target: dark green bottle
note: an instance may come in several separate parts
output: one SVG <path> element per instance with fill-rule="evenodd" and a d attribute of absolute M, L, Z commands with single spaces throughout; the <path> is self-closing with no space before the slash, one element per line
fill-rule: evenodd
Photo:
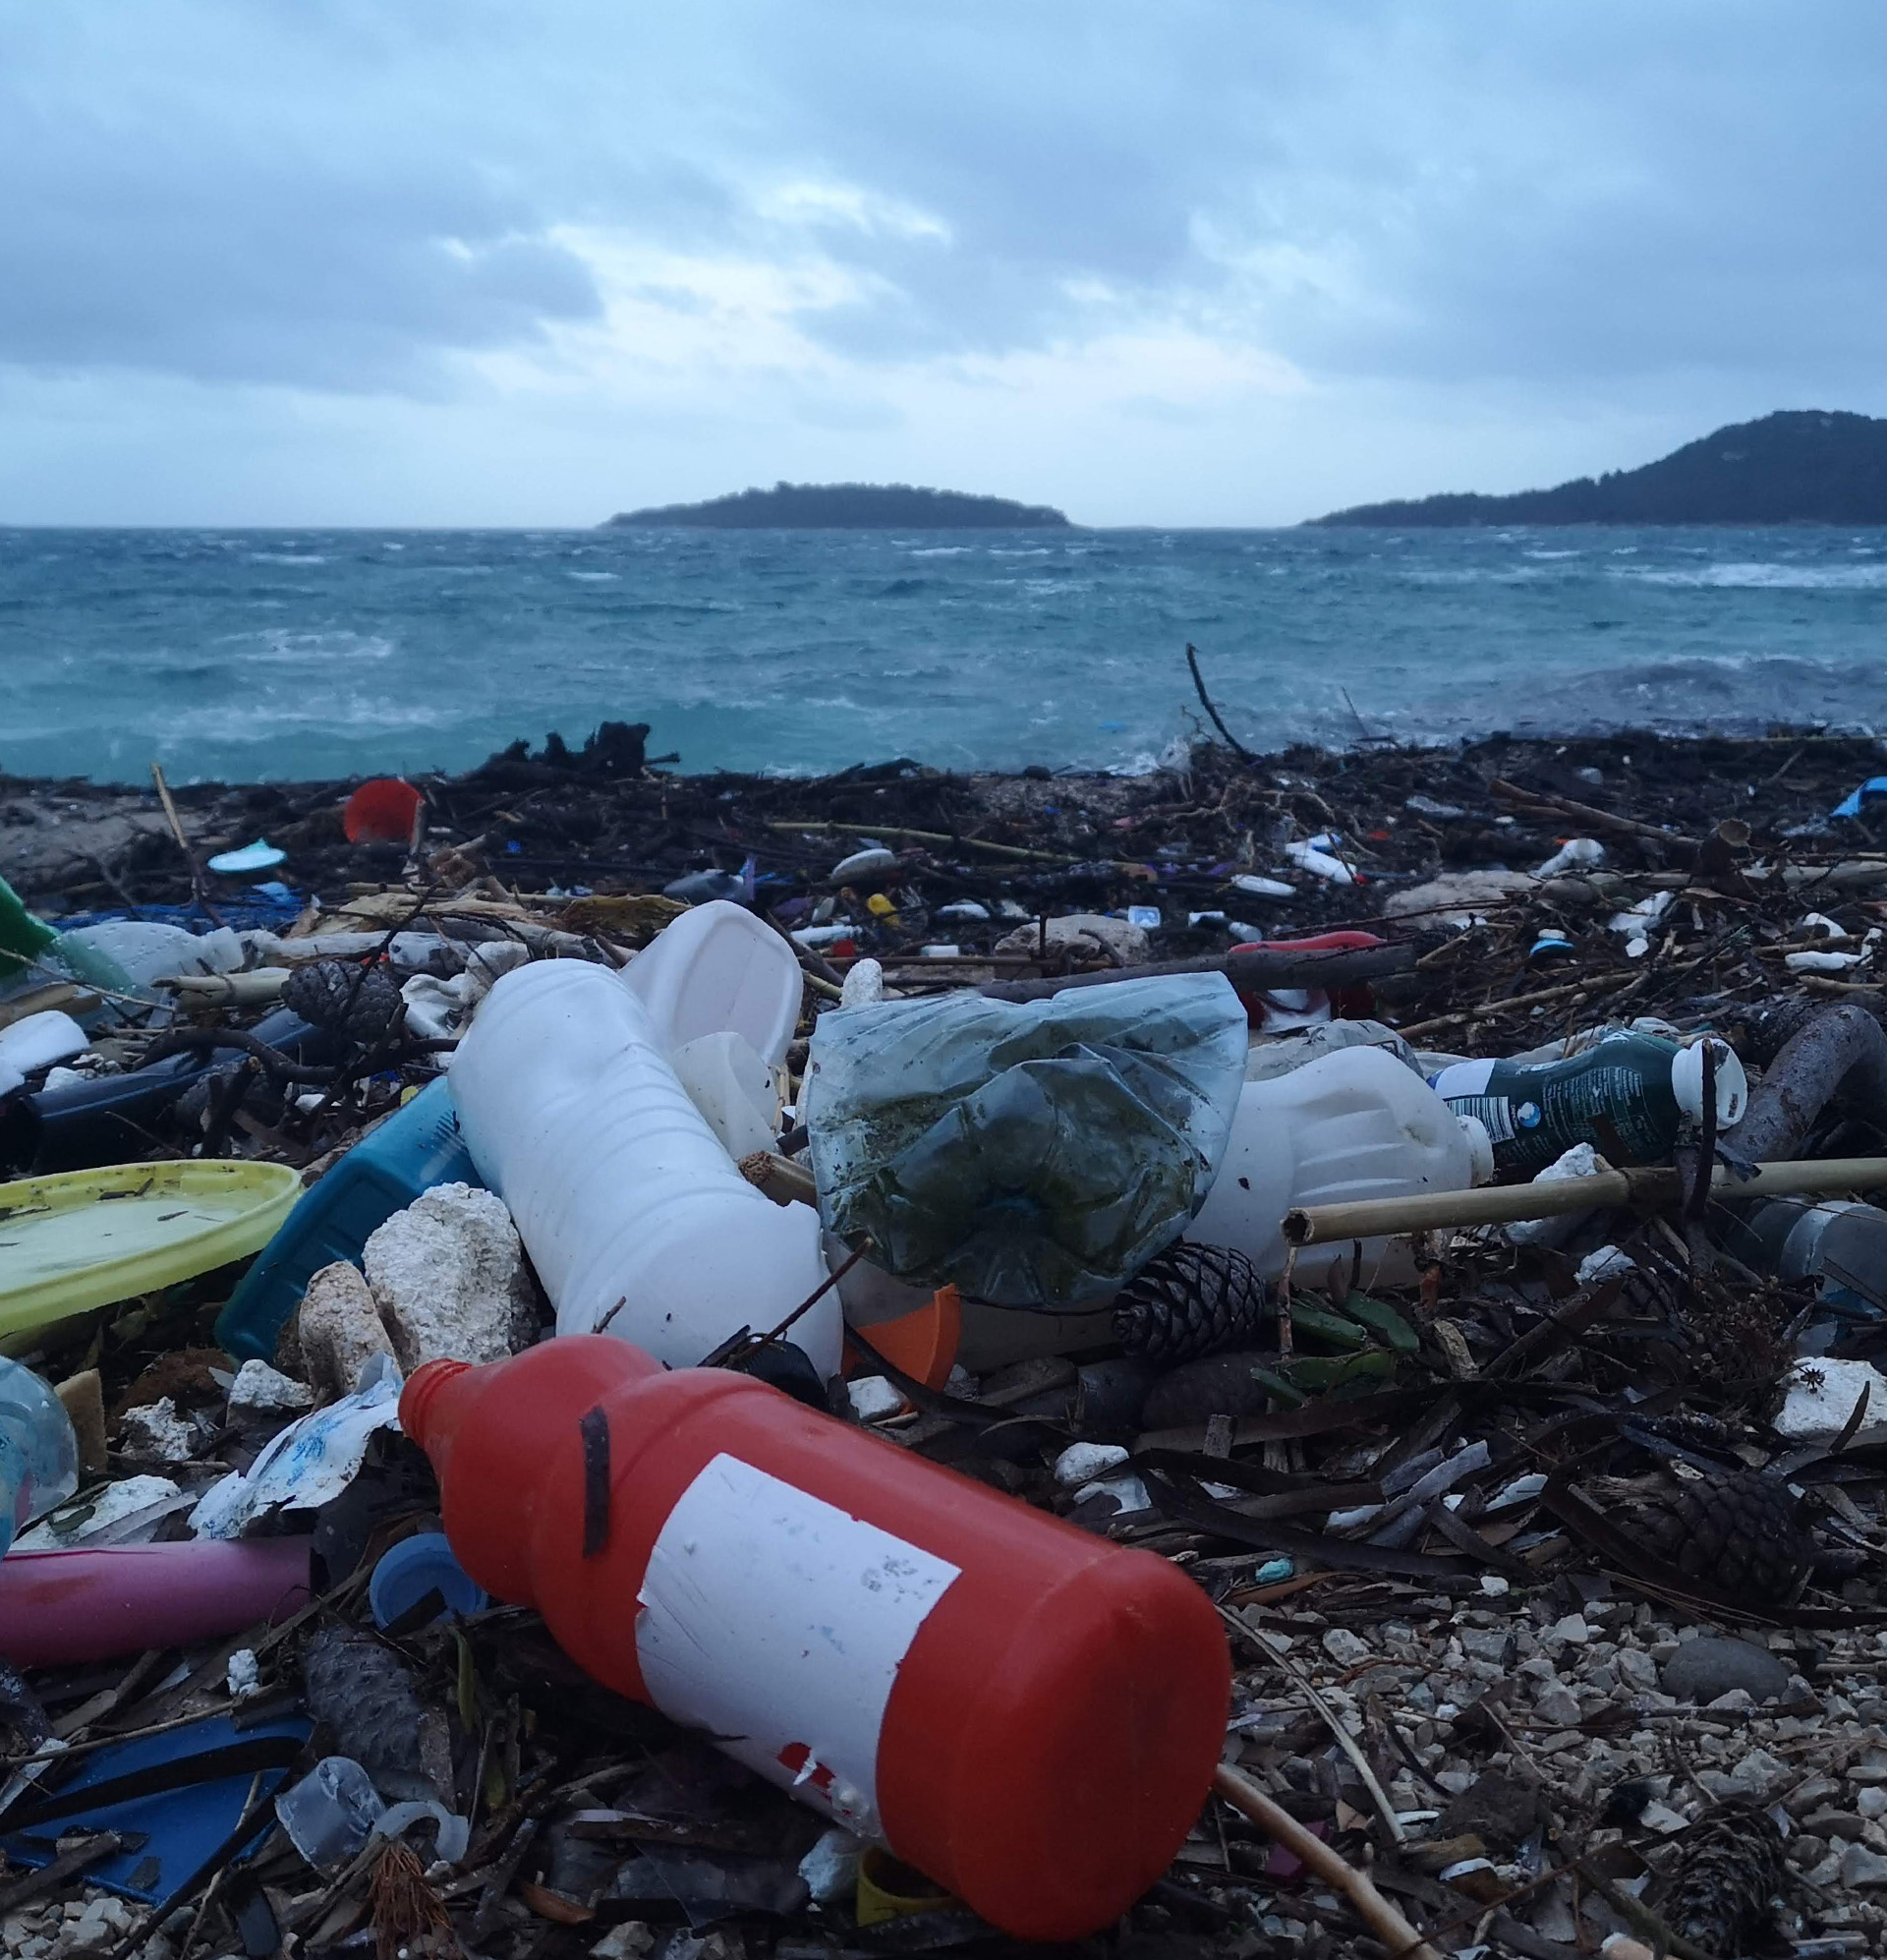
<path fill-rule="evenodd" d="M 1533 1175 L 1578 1143 L 1589 1143 L 1615 1161 L 1636 1166 L 1668 1160 L 1685 1122 L 1699 1120 L 1703 1108 L 1704 1042 L 1686 1047 L 1658 1036 L 1625 1032 L 1605 1037 L 1589 1049 L 1559 1062 L 1538 1065 L 1483 1060 L 1453 1064 L 1429 1079 L 1457 1116 L 1476 1118 L 1489 1131 L 1498 1173 Z M 1715 1052 L 1715 1098 L 1719 1132 L 1742 1119 L 1748 1091 L 1743 1066 L 1729 1045 L 1713 1037 L 1706 1043 Z"/>

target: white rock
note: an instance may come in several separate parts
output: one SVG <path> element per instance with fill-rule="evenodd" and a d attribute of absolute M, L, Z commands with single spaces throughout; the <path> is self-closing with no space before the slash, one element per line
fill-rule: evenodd
<path fill-rule="evenodd" d="M 436 1357 L 483 1363 L 502 1359 L 529 1342 L 533 1328 L 533 1304 L 520 1240 L 504 1203 L 492 1192 L 458 1183 L 436 1185 L 377 1228 L 368 1239 L 362 1256 L 367 1280 L 402 1366 L 408 1371 Z"/>
<path fill-rule="evenodd" d="M 1326 1652 L 1340 1667 L 1346 1668 L 1357 1666 L 1372 1656 L 1372 1648 L 1350 1630 L 1341 1627 L 1334 1627 L 1325 1631 L 1320 1641 Z"/>
<path fill-rule="evenodd" d="M 1604 1245 L 1586 1255 L 1575 1271 L 1575 1281 L 1581 1287 L 1591 1287 L 1610 1279 L 1637 1270 L 1637 1263 L 1616 1245 Z"/>
<path fill-rule="evenodd" d="M 357 1269 L 343 1260 L 318 1270 L 310 1280 L 296 1319 L 304 1364 L 316 1388 L 330 1396 L 343 1397 L 355 1393 L 371 1363 L 378 1356 L 393 1359 L 393 1348 L 368 1286 Z"/>
<path fill-rule="evenodd" d="M 1067 951 L 1090 957 L 1111 955 L 1124 965 L 1146 960 L 1150 944 L 1146 932 L 1124 921 L 1090 913 L 1077 913 L 1048 920 L 1045 931 L 1034 922 L 1017 928 L 997 942 L 994 951 L 1028 954 L 1036 951 L 1045 940 L 1050 953 Z"/>
<path fill-rule="evenodd" d="M 872 1421 L 895 1414 L 905 1407 L 903 1395 L 884 1376 L 871 1375 L 854 1378 L 846 1383 L 847 1397 L 854 1415 L 861 1421 Z"/>
<path fill-rule="evenodd" d="M 57 1550 L 81 1543 L 102 1541 L 116 1543 L 143 1541 L 171 1510 L 189 1508 L 190 1501 L 171 1478 L 147 1474 L 119 1479 L 76 1505 L 63 1506 L 15 1539 L 17 1550 Z M 126 1535 L 119 1528 L 145 1511 L 154 1514 L 139 1534 Z"/>
<path fill-rule="evenodd" d="M 1486 911 L 1536 890 L 1538 881 L 1528 874 L 1498 870 L 1472 870 L 1445 874 L 1424 884 L 1391 894 L 1382 905 L 1385 916 L 1396 917 L 1422 914 L 1426 922 L 1463 927 L 1482 922 Z"/>
<path fill-rule="evenodd" d="M 845 1829 L 833 1827 L 826 1830 L 799 1864 L 799 1874 L 816 1903 L 828 1905 L 851 1898 L 855 1889 L 858 1859 L 863 1847 L 863 1841 Z"/>
<path fill-rule="evenodd" d="M 1572 1614 L 1564 1617 L 1550 1628 L 1542 1638 L 1550 1643 L 1555 1642 L 1563 1643 L 1585 1644 L 1590 1639 L 1590 1629 L 1582 1614 Z"/>
<path fill-rule="evenodd" d="M 594 1960 L 638 1960 L 652 1950 L 656 1943 L 656 1932 L 645 1922 L 625 1921 L 615 1926 L 589 1949 Z"/>
<path fill-rule="evenodd" d="M 315 1392 L 307 1384 L 281 1373 L 260 1359 L 251 1358 L 243 1363 L 229 1392 L 229 1406 L 232 1412 L 240 1410 L 260 1412 L 298 1412 L 314 1407 Z"/>
<path fill-rule="evenodd" d="M 1561 1682 L 1541 1693 L 1535 1703 L 1535 1710 L 1541 1718 L 1563 1728 L 1575 1726 L 1580 1718 L 1580 1705 L 1576 1695 Z"/>
<path fill-rule="evenodd" d="M 1118 1513 L 1123 1516 L 1152 1509 L 1151 1499 L 1142 1480 L 1138 1476 L 1129 1475 L 1093 1481 L 1082 1486 L 1074 1493 L 1078 1504 L 1097 1496 L 1108 1496 L 1115 1500 Z"/>
<path fill-rule="evenodd" d="M 1098 1479 L 1128 1461 L 1132 1452 L 1122 1446 L 1078 1441 L 1063 1451 L 1056 1460 L 1054 1473 L 1058 1482 L 1067 1489 Z"/>
<path fill-rule="evenodd" d="M 166 1396 L 155 1403 L 129 1408 L 121 1418 L 121 1447 L 127 1455 L 167 1464 L 181 1464 L 190 1461 L 196 1443 L 192 1426 L 178 1415 L 173 1400 Z"/>
<path fill-rule="evenodd" d="M 1773 1424 L 1777 1434 L 1790 1441 L 1804 1441 L 1837 1434 L 1845 1426 L 1864 1389 L 1868 1397 L 1862 1435 L 1887 1421 L 1887 1377 L 1867 1361 L 1821 1356 L 1799 1362 L 1785 1379 L 1785 1402 Z"/>
<path fill-rule="evenodd" d="M 1504 1576 L 1492 1573 L 1484 1573 L 1480 1579 L 1480 1585 L 1484 1594 L 1490 1597 L 1504 1597 L 1511 1591 L 1511 1582 Z"/>
<path fill-rule="evenodd" d="M 878 1004 L 887 998 L 882 962 L 875 958 L 865 957 L 857 960 L 845 974 L 841 987 L 840 1006 L 844 1008 Z"/>

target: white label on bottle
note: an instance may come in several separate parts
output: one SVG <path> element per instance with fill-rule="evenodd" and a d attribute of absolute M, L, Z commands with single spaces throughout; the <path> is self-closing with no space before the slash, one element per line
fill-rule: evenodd
<path fill-rule="evenodd" d="M 1495 1065 L 1494 1059 L 1463 1062 L 1446 1066 L 1430 1078 L 1430 1086 L 1445 1100 L 1483 1095 L 1487 1090 Z"/>
<path fill-rule="evenodd" d="M 719 1454 L 701 1471 L 675 1505 L 654 1545 L 639 1599 L 636 1643 L 641 1674 L 656 1707 L 680 1723 L 705 1729 L 722 1751 L 866 1838 L 879 1835 L 876 1773 L 880 1730 L 896 1673 L 921 1626 L 960 1569 L 732 1456 Z"/>

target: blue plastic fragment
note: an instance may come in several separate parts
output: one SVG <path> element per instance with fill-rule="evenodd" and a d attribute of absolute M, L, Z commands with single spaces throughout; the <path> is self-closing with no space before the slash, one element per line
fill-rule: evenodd
<path fill-rule="evenodd" d="M 1861 815 L 1864 802 L 1870 798 L 1887 795 L 1887 775 L 1865 780 L 1829 814 L 1835 819 L 1854 819 Z"/>
<path fill-rule="evenodd" d="M 68 1833 L 109 1830 L 128 1840 L 128 1848 L 86 1869 L 84 1881 L 152 1905 L 170 1899 L 211 1860 L 243 1819 L 254 1783 L 256 1831 L 245 1850 L 252 1849 L 275 1824 L 269 1798 L 290 1779 L 291 1768 L 244 1770 L 69 1814 L 7 1835 L 1 1842 L 11 1863 L 37 1870 L 57 1856 L 57 1840 Z M 307 1715 L 294 1715 L 238 1729 L 227 1716 L 213 1716 L 182 1728 L 96 1751 L 59 1791 L 61 1796 L 242 1743 L 273 1736 L 304 1744 L 314 1727 Z"/>

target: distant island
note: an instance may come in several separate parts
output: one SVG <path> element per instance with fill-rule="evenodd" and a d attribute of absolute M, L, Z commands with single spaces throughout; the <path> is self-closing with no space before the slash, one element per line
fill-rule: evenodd
<path fill-rule="evenodd" d="M 1450 494 L 1357 506 L 1311 521 L 1324 526 L 1446 527 L 1590 524 L 1644 525 L 1887 524 L 1887 421 L 1847 412 L 1789 411 L 1722 429 L 1647 466 L 1507 495 Z"/>
<path fill-rule="evenodd" d="M 723 529 L 1071 529 L 1062 511 L 1001 498 L 899 485 L 796 485 L 780 482 L 770 490 L 751 489 L 704 502 L 652 507 L 618 514 L 605 521 L 611 527 L 678 527 Z"/>

